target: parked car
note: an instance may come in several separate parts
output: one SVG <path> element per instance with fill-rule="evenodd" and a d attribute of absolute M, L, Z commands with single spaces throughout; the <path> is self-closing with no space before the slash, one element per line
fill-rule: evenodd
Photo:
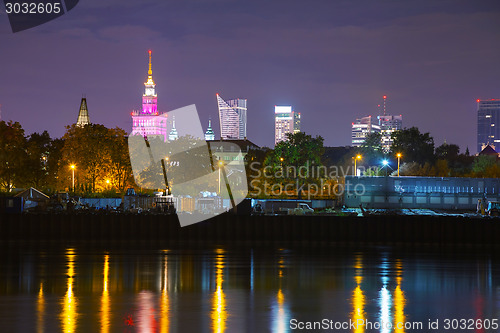
<path fill-rule="evenodd" d="M 286 211 L 288 215 L 301 215 L 310 214 L 314 213 L 314 211 L 308 204 L 304 203 L 297 203 L 297 207 L 295 208 L 281 208 L 282 211 Z"/>

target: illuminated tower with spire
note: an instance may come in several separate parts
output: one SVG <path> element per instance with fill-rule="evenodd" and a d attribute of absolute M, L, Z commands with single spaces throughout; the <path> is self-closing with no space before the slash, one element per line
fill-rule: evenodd
<path fill-rule="evenodd" d="M 88 111 L 86 99 L 85 97 L 82 97 L 81 102 L 79 113 L 77 120 L 76 126 L 81 127 L 90 124 L 89 116 Z"/>
<path fill-rule="evenodd" d="M 215 140 L 215 135 L 213 130 L 211 126 L 211 119 L 209 119 L 208 127 L 205 133 L 205 140 L 208 141 Z"/>
<path fill-rule="evenodd" d="M 152 56 L 151 50 L 149 50 L 149 60 L 148 77 L 146 82 L 144 83 L 145 87 L 145 92 L 142 98 L 142 114 L 153 115 L 158 115 L 157 108 L 157 96 L 155 90 L 155 84 L 153 80 L 152 71 L 151 54 Z"/>
<path fill-rule="evenodd" d="M 172 121 L 172 128 L 169 134 L 168 139 L 170 141 L 177 140 L 178 138 L 178 134 L 175 125 L 175 116 L 173 116 Z"/>
<path fill-rule="evenodd" d="M 155 89 L 156 84 L 153 79 L 152 70 L 152 63 L 151 58 L 152 54 L 151 50 L 148 51 L 149 59 L 148 75 L 146 83 L 144 83 L 145 89 L 142 99 L 142 111 L 132 111 L 132 130 L 131 135 L 154 136 L 158 135 L 162 136 L 165 142 L 167 138 L 167 113 L 159 114 L 157 108 L 157 95 Z"/>

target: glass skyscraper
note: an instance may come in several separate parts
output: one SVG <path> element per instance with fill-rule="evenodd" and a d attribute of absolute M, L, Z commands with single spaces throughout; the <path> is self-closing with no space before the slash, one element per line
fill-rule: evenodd
<path fill-rule="evenodd" d="M 219 114 L 221 139 L 238 139 L 242 140 L 246 138 L 247 112 L 247 99 L 240 99 L 224 100 L 217 94 L 217 98 Z"/>
<path fill-rule="evenodd" d="M 382 137 L 381 136 L 382 143 L 382 147 L 385 152 L 389 151 L 393 142 L 392 137 L 392 133 L 398 130 L 402 130 L 402 115 L 383 115 L 377 117 L 379 122 L 380 130 Z"/>
<path fill-rule="evenodd" d="M 477 152 L 481 152 L 485 146 L 489 144 L 495 149 L 497 145 L 500 145 L 500 99 L 482 100 L 477 99 L 477 106 Z"/>
<path fill-rule="evenodd" d="M 356 120 L 352 125 L 352 146 L 356 147 L 360 147 L 370 133 L 380 133 L 381 129 L 376 118 L 371 116 L 367 116 Z"/>

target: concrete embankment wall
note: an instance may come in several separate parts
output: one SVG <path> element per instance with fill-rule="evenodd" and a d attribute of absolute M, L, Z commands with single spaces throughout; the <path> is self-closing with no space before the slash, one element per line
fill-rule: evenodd
<path fill-rule="evenodd" d="M 399 209 L 403 208 L 416 209 L 475 210 L 479 199 L 485 198 L 489 201 L 500 201 L 500 178 L 464 178 L 442 177 L 361 177 L 345 176 L 346 188 L 344 195 L 344 202 L 347 207 L 358 207 L 362 205 L 366 208 Z"/>
<path fill-rule="evenodd" d="M 356 217 L 310 216 L 238 216 L 227 214 L 190 226 L 181 228 L 175 215 L 92 214 L 1 214 L 0 219 L 0 240 L 83 241 L 97 241 L 105 243 L 109 241 L 141 240 L 185 242 L 234 243 L 285 243 L 326 244 L 345 243 L 368 244 L 462 244 L 497 245 L 500 235 L 500 219 L 492 219 L 421 216 L 375 216 L 366 218 Z"/>

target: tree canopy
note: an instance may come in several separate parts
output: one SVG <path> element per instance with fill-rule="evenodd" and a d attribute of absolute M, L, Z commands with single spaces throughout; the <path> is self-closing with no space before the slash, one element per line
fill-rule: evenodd
<path fill-rule="evenodd" d="M 391 147 L 391 153 L 393 156 L 400 152 L 406 162 L 416 162 L 422 165 L 426 162 L 433 163 L 434 161 L 434 140 L 429 133 L 421 133 L 417 127 L 413 127 L 409 128 L 406 128 L 402 130 L 396 131 L 392 134 L 393 143 Z"/>
<path fill-rule="evenodd" d="M 24 130 L 19 123 L 10 121 L 6 123 L 5 121 L 0 121 L 0 183 L 3 189 L 10 192 L 12 188 L 22 183 L 24 173 L 23 168 L 26 164 L 27 161 L 26 146 L 27 141 L 24 135 Z"/>
<path fill-rule="evenodd" d="M 61 170 L 61 179 L 68 187 L 71 170 L 69 165 L 75 165 L 76 181 L 80 189 L 96 192 L 98 189 L 102 190 L 110 188 L 112 184 L 122 191 L 130 177 L 131 172 L 130 161 L 128 157 L 128 151 L 125 136 L 126 132 L 119 128 L 109 129 L 102 125 L 98 124 L 89 124 L 81 127 L 74 124 L 70 126 L 67 126 L 67 130 L 63 137 L 64 143 L 61 154 L 62 154 L 60 172 Z"/>

